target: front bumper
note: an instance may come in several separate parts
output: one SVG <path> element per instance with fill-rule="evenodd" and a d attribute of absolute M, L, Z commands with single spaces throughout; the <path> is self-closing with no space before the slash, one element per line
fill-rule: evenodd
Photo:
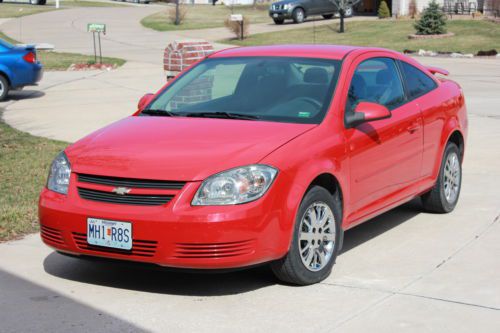
<path fill-rule="evenodd" d="M 269 16 L 274 19 L 291 19 L 292 17 L 292 10 L 284 10 L 286 9 L 275 10 L 271 9 L 270 11 L 269 9 Z"/>
<path fill-rule="evenodd" d="M 286 183 L 278 177 L 268 193 L 257 201 L 248 204 L 228 206 L 191 206 L 190 202 L 199 186 L 199 182 L 187 183 L 174 199 L 165 205 L 152 207 L 114 204 L 90 201 L 80 198 L 75 187 L 71 187 L 67 196 L 44 189 L 40 195 L 39 206 L 39 218 L 41 226 L 41 236 L 44 243 L 59 251 L 75 255 L 85 255 L 152 263 L 170 267 L 205 269 L 215 269 L 232 268 L 249 266 L 278 259 L 286 254 L 290 240 L 292 223 L 283 223 L 283 209 L 277 203 L 285 201 L 279 183 Z M 86 240 L 87 221 L 89 217 L 128 222 L 132 222 L 133 244 L 131 251 L 120 250 L 89 245 Z M 72 174 L 72 185 L 77 178 Z"/>

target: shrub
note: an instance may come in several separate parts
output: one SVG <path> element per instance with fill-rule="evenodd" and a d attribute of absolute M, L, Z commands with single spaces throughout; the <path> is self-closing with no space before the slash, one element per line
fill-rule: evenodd
<path fill-rule="evenodd" d="M 179 9 L 178 22 L 179 25 L 182 24 L 187 15 L 188 9 L 185 5 L 179 5 Z M 168 9 L 168 16 L 169 20 L 172 24 L 176 24 L 177 20 L 176 21 L 177 16 L 176 11 L 176 6 L 174 6 Z"/>
<path fill-rule="evenodd" d="M 418 13 L 418 10 L 416 0 L 412 0 L 409 2 L 408 15 L 413 19 L 414 19 Z"/>
<path fill-rule="evenodd" d="M 414 25 L 417 35 L 422 35 L 445 34 L 446 32 L 446 17 L 445 15 L 437 3 L 433 0 L 426 9 L 425 8 L 420 19 Z"/>
<path fill-rule="evenodd" d="M 382 0 L 379 7 L 378 12 L 378 16 L 380 19 L 392 17 L 388 6 L 386 2 L 387 1 Z"/>
<path fill-rule="evenodd" d="M 238 40 L 241 36 L 241 22 L 237 21 L 231 21 L 228 17 L 225 21 L 225 25 L 235 36 Z M 243 38 L 245 38 L 249 35 L 250 20 L 247 16 L 243 16 Z"/>

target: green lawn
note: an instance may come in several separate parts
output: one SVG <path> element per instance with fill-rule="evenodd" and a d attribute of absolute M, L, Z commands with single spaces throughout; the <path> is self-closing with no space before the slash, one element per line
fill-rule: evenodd
<path fill-rule="evenodd" d="M 94 56 L 84 55 L 80 54 L 59 52 L 47 51 L 38 51 L 37 54 L 39 59 L 44 66 L 44 70 L 48 71 L 61 70 L 65 70 L 72 64 L 85 63 L 94 62 Z M 103 57 L 103 63 L 114 64 L 120 66 L 124 64 L 126 60 L 115 58 L 107 57 Z M 3 39 L 13 44 L 20 43 L 7 36 L 0 31 L 0 39 Z"/>
<path fill-rule="evenodd" d="M 50 1 L 45 5 L 41 6 L 37 5 L 30 5 L 28 0 L 24 0 L 23 2 L 18 3 L 10 2 L 6 2 L 0 3 L 0 18 L 19 17 L 49 11 L 56 10 L 55 5 L 55 1 Z M 81 7 L 109 7 L 126 6 L 120 3 L 106 2 L 90 1 L 80 0 L 60 0 L 60 9 L 68 8 Z"/>
<path fill-rule="evenodd" d="M 253 35 L 243 41 L 235 40 L 224 40 L 220 42 L 238 45 L 255 45 L 301 43 L 315 43 L 354 45 L 382 47 L 402 51 L 406 49 L 413 50 L 421 49 L 448 52 L 478 53 L 476 51 L 495 49 L 500 52 L 500 24 L 479 20 L 452 20 L 447 22 L 448 31 L 455 33 L 455 37 L 429 40 L 410 40 L 406 37 L 415 31 L 412 26 L 413 21 L 406 20 L 354 21 L 347 20 L 346 32 L 342 34 L 337 33 L 338 27 L 338 21 L 330 25 L 316 27 L 314 37 L 313 28 L 306 28 L 290 30 L 285 32 L 267 33 Z"/>
<path fill-rule="evenodd" d="M 144 18 L 140 23 L 145 27 L 160 31 L 203 29 L 208 28 L 223 27 L 225 19 L 231 14 L 231 8 L 224 5 L 209 6 L 205 5 L 186 5 L 188 12 L 183 24 L 177 26 L 172 23 L 169 19 L 168 11 L 174 7 L 167 7 L 160 12 L 151 15 Z M 269 21 L 268 12 L 268 5 L 261 5 L 254 8 L 251 6 L 234 6 L 233 14 L 242 14 L 250 18 L 252 23 L 260 23 Z"/>
<path fill-rule="evenodd" d="M 50 164 L 57 153 L 66 147 L 67 143 L 41 138 L 13 129 L 2 121 L 0 112 L 0 177 L 1 181 L 0 192 L 0 241 L 16 238 L 25 234 L 36 232 L 38 228 L 37 204 L 38 196 L 46 181 Z"/>

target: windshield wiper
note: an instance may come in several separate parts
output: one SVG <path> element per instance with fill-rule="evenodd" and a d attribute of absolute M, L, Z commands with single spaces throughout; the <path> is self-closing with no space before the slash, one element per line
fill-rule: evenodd
<path fill-rule="evenodd" d="M 141 111 L 141 114 L 143 114 L 151 116 L 158 116 L 169 117 L 178 116 L 178 114 L 168 111 L 159 109 L 145 109 Z"/>
<path fill-rule="evenodd" d="M 228 112 L 191 112 L 189 113 L 183 114 L 183 116 L 190 117 L 214 118 L 240 119 L 241 120 L 256 120 L 260 119 L 260 117 L 255 115 L 244 114 Z"/>

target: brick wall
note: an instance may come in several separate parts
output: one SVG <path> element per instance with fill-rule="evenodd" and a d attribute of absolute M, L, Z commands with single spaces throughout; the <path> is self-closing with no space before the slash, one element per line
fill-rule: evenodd
<path fill-rule="evenodd" d="M 207 75 L 205 74 L 194 81 L 180 91 L 176 96 L 170 103 L 171 109 L 174 111 L 188 105 L 195 104 L 202 102 L 207 101 L 212 99 L 213 75 Z"/>

